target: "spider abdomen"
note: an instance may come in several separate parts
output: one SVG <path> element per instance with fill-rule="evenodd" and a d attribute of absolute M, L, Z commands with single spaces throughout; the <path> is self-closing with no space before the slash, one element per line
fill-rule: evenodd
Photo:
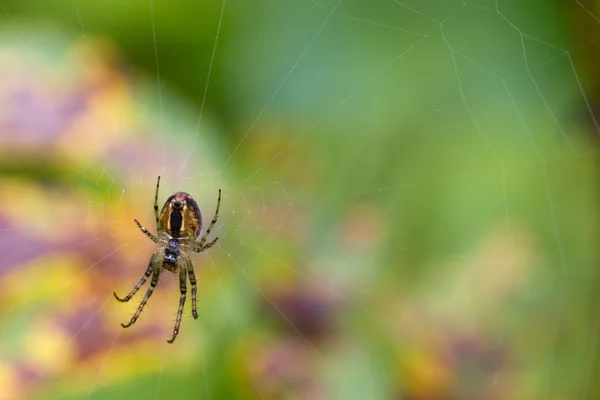
<path fill-rule="evenodd" d="M 187 192 L 177 192 L 168 198 L 161 211 L 159 218 L 159 229 L 167 233 L 172 237 L 184 237 L 197 238 L 202 229 L 202 222 L 201 213 L 195 200 Z"/>

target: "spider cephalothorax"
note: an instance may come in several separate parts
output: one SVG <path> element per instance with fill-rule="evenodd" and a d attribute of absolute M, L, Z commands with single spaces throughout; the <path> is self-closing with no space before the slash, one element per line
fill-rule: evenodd
<path fill-rule="evenodd" d="M 116 299 L 122 302 L 128 302 L 152 274 L 151 283 L 144 298 L 130 321 L 122 326 L 126 328 L 134 324 L 137 320 L 158 282 L 160 274 L 164 269 L 180 275 L 180 302 L 172 338 L 167 342 L 172 343 L 178 335 L 183 309 L 186 299 L 188 274 L 192 289 L 192 314 L 194 318 L 198 318 L 196 303 L 197 283 L 191 259 L 185 251 L 188 249 L 197 252 L 201 252 L 213 246 L 217 242 L 218 237 L 206 244 L 207 237 L 217 220 L 220 205 L 221 193 L 220 189 L 215 215 L 205 234 L 197 241 L 202 231 L 202 219 L 200 210 L 196 202 L 187 192 L 177 192 L 168 198 L 159 215 L 158 210 L 158 193 L 160 181 L 160 175 L 157 181 L 154 203 L 154 208 L 157 227 L 157 236 L 153 235 L 136 220 L 134 220 L 140 229 L 144 233 L 153 241 L 161 245 L 153 254 L 147 269 L 144 275 L 130 293 L 123 298 L 114 295 Z"/>

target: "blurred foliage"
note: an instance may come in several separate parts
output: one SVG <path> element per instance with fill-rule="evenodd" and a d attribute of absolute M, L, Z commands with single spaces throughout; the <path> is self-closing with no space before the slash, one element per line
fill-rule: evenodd
<path fill-rule="evenodd" d="M 598 26 L 593 5 L 584 2 L 406 1 L 390 2 L 261 0 L 256 2 L 117 1 L 30 2 L 4 0 L 0 12 L 0 188 L 0 386 L 7 398 L 240 398 L 551 399 L 600 397 L 597 334 L 597 144 L 594 61 Z M 159 173 L 163 178 L 159 202 L 178 189 L 196 196 L 206 219 L 211 217 L 218 187 L 224 194 L 217 249 L 194 258 L 199 282 L 199 321 L 186 317 L 176 345 L 165 345 L 179 296 L 174 280 L 163 277 L 141 321 L 128 331 L 118 326 L 138 304 L 118 305 L 110 292 L 124 291 L 138 280 L 154 247 L 131 222 L 134 217 L 151 227 L 154 181 Z M 211 62 L 218 24 L 222 24 L 212 66 Z"/>

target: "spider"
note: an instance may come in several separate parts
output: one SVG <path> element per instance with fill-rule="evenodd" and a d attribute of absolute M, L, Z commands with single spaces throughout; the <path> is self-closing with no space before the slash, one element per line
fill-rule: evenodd
<path fill-rule="evenodd" d="M 154 202 L 154 210 L 157 227 L 157 236 L 153 235 L 135 219 L 134 220 L 140 230 L 154 242 L 161 245 L 154 252 L 144 275 L 130 293 L 123 298 L 118 297 L 116 293 L 112 293 L 119 302 L 128 302 L 145 283 L 148 278 L 152 275 L 151 283 L 143 299 L 129 322 L 120 324 L 124 328 L 128 328 L 136 322 L 158 283 L 160 274 L 164 270 L 170 271 L 175 274 L 179 273 L 180 281 L 180 300 L 173 335 L 167 342 L 172 344 L 179 332 L 184 305 L 186 301 L 188 275 L 191 284 L 192 292 L 192 313 L 194 320 L 198 318 L 196 303 L 197 283 L 192 262 L 189 256 L 184 250 L 202 252 L 212 247 L 217 242 L 218 237 L 205 245 L 207 238 L 218 218 L 221 196 L 220 188 L 215 214 L 208 228 L 198 242 L 198 238 L 202 232 L 202 218 L 200 210 L 196 202 L 188 193 L 178 192 L 170 196 L 166 201 L 160 213 L 158 211 L 158 195 L 160 180 L 160 175 L 157 180 Z"/>

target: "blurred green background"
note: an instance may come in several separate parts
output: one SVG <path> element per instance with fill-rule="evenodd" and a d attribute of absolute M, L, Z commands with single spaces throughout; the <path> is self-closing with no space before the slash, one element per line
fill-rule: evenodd
<path fill-rule="evenodd" d="M 394 0 L 116 1 L 1 1 L 0 10 L 0 399 L 166 398 L 183 399 L 600 399 L 598 268 L 598 145 L 600 4 L 595 1 Z M 124 331 L 119 325 L 134 312 L 142 293 L 126 304 L 115 302 L 112 291 L 122 295 L 139 280 L 156 245 L 137 230 L 133 217 L 154 232 L 152 205 L 156 176 L 161 175 L 160 205 L 173 191 L 189 191 L 198 201 L 207 224 L 213 214 L 219 187 L 224 191 L 220 218 L 212 235 L 220 237 L 218 246 L 193 258 L 198 281 L 198 320 L 192 320 L 188 298 L 181 333 L 173 346 L 165 343 L 171 332 L 179 297 L 177 280 L 165 273 L 137 325 Z"/>

